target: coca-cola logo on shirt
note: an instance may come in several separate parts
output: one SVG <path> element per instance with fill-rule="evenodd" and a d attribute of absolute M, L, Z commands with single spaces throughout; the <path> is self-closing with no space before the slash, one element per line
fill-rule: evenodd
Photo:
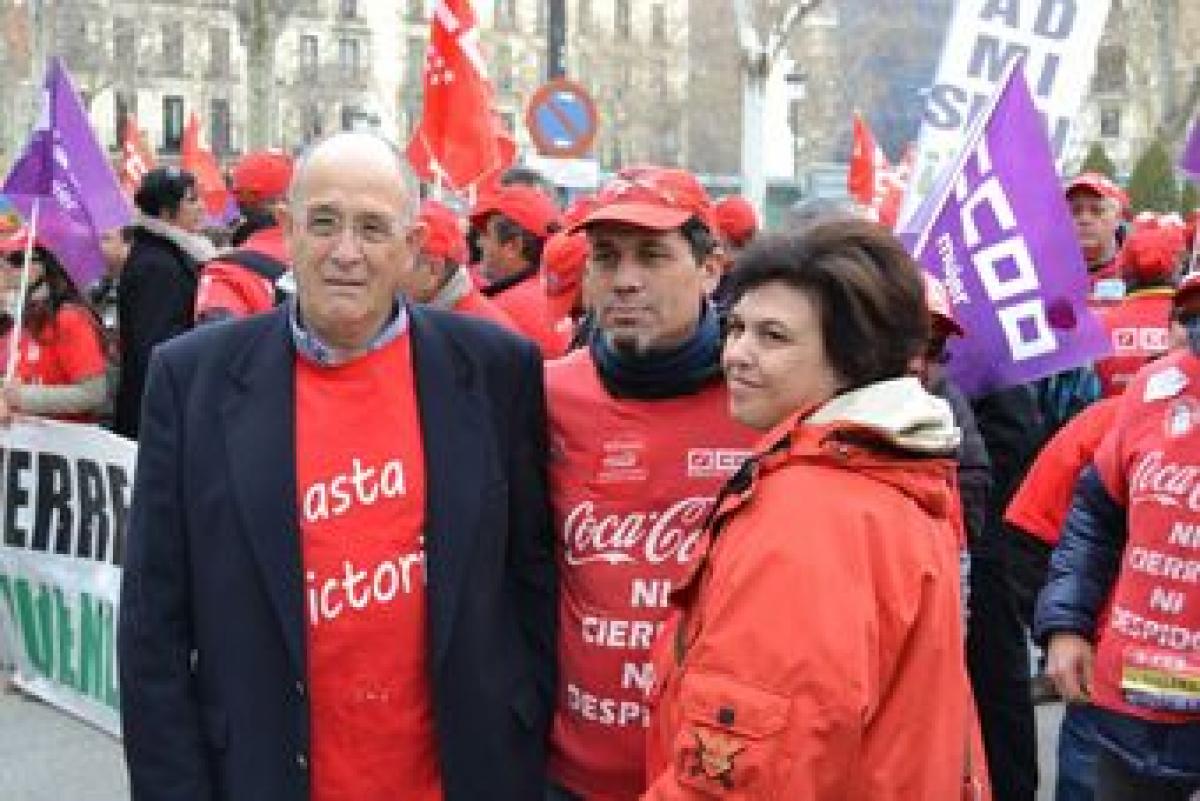
<path fill-rule="evenodd" d="M 567 514 L 563 527 L 564 558 L 568 565 L 576 566 L 599 562 L 613 565 L 632 564 L 661 564 L 673 560 L 686 565 L 694 558 L 696 548 L 703 535 L 703 524 L 712 502 L 709 497 L 690 497 L 679 500 L 660 512 L 634 512 L 598 515 L 594 501 L 582 501 Z"/>
<path fill-rule="evenodd" d="M 1185 505 L 1192 512 L 1200 513 L 1200 466 L 1165 462 L 1163 452 L 1157 450 L 1146 453 L 1132 471 L 1130 485 L 1131 496 L 1147 495 L 1162 506 L 1179 507 Z"/>

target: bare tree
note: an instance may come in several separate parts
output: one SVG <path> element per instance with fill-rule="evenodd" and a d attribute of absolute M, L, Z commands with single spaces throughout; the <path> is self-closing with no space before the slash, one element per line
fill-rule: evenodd
<path fill-rule="evenodd" d="M 303 6 L 311 5 L 313 0 L 237 0 L 236 12 L 241 34 L 241 42 L 245 48 L 248 92 L 246 137 L 248 149 L 261 149 L 270 145 L 277 56 L 277 46 L 290 16 Z"/>
<path fill-rule="evenodd" d="M 758 208 L 763 208 L 766 187 L 764 165 L 765 135 L 764 117 L 767 82 L 773 70 L 784 54 L 794 32 L 802 19 L 819 6 L 823 0 L 733 0 L 741 58 L 743 121 L 741 166 L 743 195 Z"/>

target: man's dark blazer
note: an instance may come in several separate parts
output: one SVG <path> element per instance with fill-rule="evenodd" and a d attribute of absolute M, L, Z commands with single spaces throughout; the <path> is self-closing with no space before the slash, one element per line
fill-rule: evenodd
<path fill-rule="evenodd" d="M 298 531 L 294 447 L 294 351 L 286 307 L 256 318 L 207 326 L 156 349 L 148 381 L 125 563 L 118 638 L 124 740 L 134 801 L 289 801 L 309 798 L 309 721 L 305 659 L 305 588 Z M 446 801 L 532 801 L 542 796 L 545 737 L 555 695 L 556 585 L 545 479 L 545 421 L 541 362 L 535 347 L 483 321 L 411 306 L 409 320 L 426 465 L 426 547 L 430 665 L 438 746 Z"/>

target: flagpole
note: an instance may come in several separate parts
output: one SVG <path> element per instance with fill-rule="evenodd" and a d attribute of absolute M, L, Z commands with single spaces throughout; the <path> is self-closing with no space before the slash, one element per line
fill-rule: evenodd
<path fill-rule="evenodd" d="M 13 312 L 13 323 L 10 335 L 8 356 L 5 374 L 5 384 L 11 383 L 15 374 L 18 359 L 20 338 L 21 339 L 26 296 L 28 291 L 34 243 L 37 234 L 40 204 L 40 197 L 35 197 L 33 201 L 27 240 L 25 244 L 23 264 L 16 308 Z"/>

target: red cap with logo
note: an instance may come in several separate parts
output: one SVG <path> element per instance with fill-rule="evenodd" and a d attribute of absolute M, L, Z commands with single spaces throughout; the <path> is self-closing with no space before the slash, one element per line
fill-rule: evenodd
<path fill-rule="evenodd" d="M 279 199 L 285 196 L 291 181 L 293 172 L 293 159 L 287 154 L 280 151 L 268 150 L 248 153 L 239 160 L 231 171 L 232 192 L 239 202 L 260 203 Z"/>
<path fill-rule="evenodd" d="M 924 283 L 927 307 L 936 325 L 954 335 L 965 336 L 965 331 L 955 318 L 947 289 L 941 280 L 922 269 L 921 274 Z"/>
<path fill-rule="evenodd" d="M 1129 197 L 1115 182 L 1100 173 L 1087 172 L 1076 176 L 1066 183 L 1063 193 L 1068 197 L 1076 191 L 1084 190 L 1096 195 L 1116 201 L 1123 213 L 1129 206 Z"/>
<path fill-rule="evenodd" d="M 733 195 L 718 200 L 714 205 L 714 216 L 721 235 L 733 247 L 741 248 L 748 244 L 758 230 L 758 218 L 752 205 L 741 196 Z"/>
<path fill-rule="evenodd" d="M 560 212 L 550 198 L 538 189 L 522 185 L 499 186 L 482 194 L 470 214 L 471 227 L 481 230 L 490 216 L 495 213 L 502 214 L 533 235 L 543 238 L 547 237 L 561 227 Z"/>
<path fill-rule="evenodd" d="M 550 320 L 556 321 L 569 316 L 578 304 L 582 291 L 583 275 L 589 253 L 589 246 L 586 235 L 581 232 L 572 233 L 560 232 L 551 236 L 544 246 L 541 265 L 543 285 L 547 299 L 547 309 Z"/>
<path fill-rule="evenodd" d="M 624 223 L 643 228 L 666 231 L 680 227 L 693 217 L 699 218 L 711 232 L 716 233 L 718 229 L 709 195 L 692 173 L 682 169 L 647 166 L 624 169 L 598 192 L 594 199 L 594 206 L 584 219 L 574 225 L 571 230 L 580 230 L 602 222 Z"/>
<path fill-rule="evenodd" d="M 449 259 L 460 265 L 464 265 L 470 259 L 464 232 L 460 220 L 451 209 L 438 201 L 424 200 L 421 204 L 418 220 L 426 226 L 426 237 L 421 251 L 429 255 Z"/>

